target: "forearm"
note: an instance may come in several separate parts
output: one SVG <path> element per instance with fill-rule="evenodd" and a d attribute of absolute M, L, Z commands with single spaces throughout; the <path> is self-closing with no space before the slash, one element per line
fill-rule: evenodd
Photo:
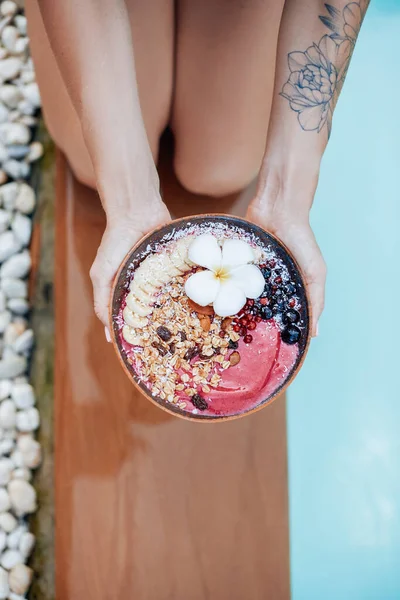
<path fill-rule="evenodd" d="M 55 55 L 70 96 L 81 122 L 83 134 L 91 157 L 102 201 L 108 217 L 112 219 L 117 212 L 130 214 L 144 198 L 151 201 L 150 195 L 158 196 L 158 178 L 148 143 L 140 109 L 135 72 L 134 55 L 128 16 L 124 1 L 92 0 L 67 0 L 63 1 L 39 0 L 44 23 Z"/>
<path fill-rule="evenodd" d="M 279 37 L 274 94 L 266 151 L 260 177 L 258 195 L 264 211 L 273 211 L 275 215 L 291 211 L 308 218 L 308 211 L 311 206 L 318 178 L 320 162 L 330 134 L 333 113 L 344 81 L 359 30 L 368 4 L 367 0 L 349 3 L 345 0 L 334 0 L 334 7 L 318 0 L 286 0 Z"/>

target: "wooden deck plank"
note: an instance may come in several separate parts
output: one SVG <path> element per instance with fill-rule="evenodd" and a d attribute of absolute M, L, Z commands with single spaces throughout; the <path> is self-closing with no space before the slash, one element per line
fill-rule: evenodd
<path fill-rule="evenodd" d="M 229 423 L 203 425 L 182 421 L 166 414 L 138 395 L 120 368 L 111 345 L 106 343 L 103 328 L 93 314 L 91 288 L 88 273 L 104 228 L 104 217 L 97 195 L 74 181 L 64 161 L 60 156 L 57 169 L 56 244 L 56 388 L 55 407 L 56 559 L 56 600 L 244 600 L 289 600 L 289 560 L 285 404 L 282 399 L 256 415 Z M 190 197 L 172 180 L 163 183 L 164 194 L 179 195 L 176 213 L 190 210 Z"/>

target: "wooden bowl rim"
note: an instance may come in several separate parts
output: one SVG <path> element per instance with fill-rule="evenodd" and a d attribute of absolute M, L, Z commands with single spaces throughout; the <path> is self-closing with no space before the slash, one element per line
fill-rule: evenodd
<path fill-rule="evenodd" d="M 177 218 L 152 230 L 140 238 L 124 257 L 114 278 L 111 290 L 109 306 L 109 319 L 111 340 L 119 361 L 126 375 L 138 391 L 149 401 L 170 415 L 192 422 L 203 423 L 216 423 L 230 421 L 248 416 L 272 404 L 293 382 L 297 376 L 304 362 L 308 352 L 312 335 L 311 331 L 312 325 L 312 308 L 304 275 L 296 259 L 286 245 L 278 236 L 247 219 L 223 213 L 207 213 Z M 253 228 L 259 228 L 280 244 L 293 262 L 298 272 L 303 285 L 304 295 L 306 301 L 307 323 L 307 339 L 300 359 L 296 367 L 285 383 L 266 401 L 265 400 L 253 408 L 239 414 L 213 417 L 208 415 L 203 417 L 199 414 L 186 413 L 173 410 L 166 405 L 159 402 L 148 392 L 142 389 L 127 367 L 122 357 L 113 323 L 113 300 L 119 278 L 128 260 L 132 261 L 131 257 L 145 240 L 163 229 L 172 225 L 198 219 L 212 219 L 217 217 L 245 223 Z"/>

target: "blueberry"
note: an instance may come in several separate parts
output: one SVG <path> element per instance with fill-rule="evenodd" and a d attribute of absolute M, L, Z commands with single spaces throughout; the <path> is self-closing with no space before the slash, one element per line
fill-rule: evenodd
<path fill-rule="evenodd" d="M 262 268 L 261 271 L 265 279 L 269 279 L 269 278 L 271 275 L 271 270 L 267 268 Z"/>
<path fill-rule="evenodd" d="M 276 299 L 281 299 L 283 295 L 283 291 L 281 289 L 277 289 L 274 293 L 275 294 L 273 294 Z"/>
<path fill-rule="evenodd" d="M 298 311 L 294 309 L 288 309 L 286 313 L 283 316 L 283 321 L 285 324 L 296 323 L 300 320 L 300 315 Z"/>
<path fill-rule="evenodd" d="M 290 283 L 284 286 L 284 290 L 286 294 L 291 295 L 295 293 L 296 292 L 296 288 L 294 284 Z"/>
<path fill-rule="evenodd" d="M 228 348 L 231 349 L 237 349 L 238 347 L 238 343 L 237 341 L 233 341 L 230 339 L 229 338 L 228 344 Z"/>
<path fill-rule="evenodd" d="M 291 345 L 297 343 L 300 339 L 301 335 L 301 331 L 300 330 L 296 325 L 290 324 L 282 331 L 281 336 L 282 341 L 287 344 Z"/>
<path fill-rule="evenodd" d="M 283 312 L 284 311 L 286 307 L 286 303 L 282 300 L 278 299 L 273 305 L 273 310 L 275 314 L 279 312 Z"/>
<path fill-rule="evenodd" d="M 271 295 L 271 286 L 269 284 L 265 284 L 265 286 L 262 294 L 261 297 L 265 297 L 269 298 Z"/>
<path fill-rule="evenodd" d="M 272 318 L 273 317 L 273 313 L 271 309 L 267 306 L 262 306 L 260 313 L 261 318 L 264 320 L 268 320 Z"/>

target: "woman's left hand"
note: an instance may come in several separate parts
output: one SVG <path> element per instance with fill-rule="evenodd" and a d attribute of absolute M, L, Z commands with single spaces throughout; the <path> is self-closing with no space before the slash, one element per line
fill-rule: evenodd
<path fill-rule="evenodd" d="M 312 336 L 318 335 L 318 322 L 324 307 L 326 272 L 326 265 L 310 225 L 308 217 L 308 210 L 303 210 L 301 214 L 296 211 L 275 211 L 269 210 L 264 200 L 256 197 L 249 206 L 247 215 L 248 219 L 275 235 L 289 248 L 299 265 L 304 277 L 311 305 L 312 317 Z"/>

